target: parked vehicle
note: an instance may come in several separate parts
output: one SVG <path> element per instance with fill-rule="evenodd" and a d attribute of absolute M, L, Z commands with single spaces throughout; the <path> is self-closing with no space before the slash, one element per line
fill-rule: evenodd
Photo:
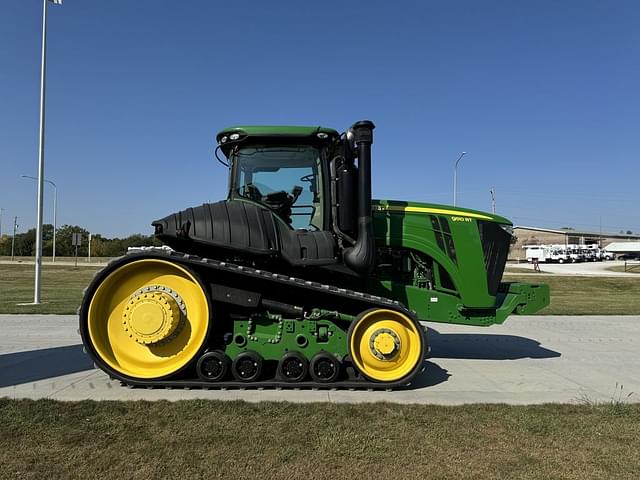
<path fill-rule="evenodd" d="M 556 263 L 561 263 L 559 264 L 567 263 L 571 263 L 571 259 L 569 251 L 564 245 L 550 245 L 551 250 L 552 254 L 552 257 Z"/>
<path fill-rule="evenodd" d="M 616 254 L 605 249 L 600 249 L 599 253 L 602 260 L 612 260 L 616 259 Z"/>
<path fill-rule="evenodd" d="M 539 263 L 575 263 L 587 261 L 593 261 L 614 260 L 617 254 L 601 248 L 596 244 L 549 244 L 541 244 L 539 245 L 525 245 L 527 262 L 531 263 L 535 257 Z M 637 255 L 631 254 L 632 259 Z M 618 258 L 621 258 L 619 254 Z"/>
<path fill-rule="evenodd" d="M 585 261 L 594 262 L 599 260 L 599 257 L 595 249 L 588 246 L 585 247 L 587 248 L 582 248 L 580 249 Z"/>
<path fill-rule="evenodd" d="M 536 258 L 539 263 L 558 263 L 562 264 L 570 261 L 570 257 L 567 253 L 566 249 L 543 245 L 531 245 L 522 247 L 526 249 L 526 254 L 527 262 L 532 263 Z"/>

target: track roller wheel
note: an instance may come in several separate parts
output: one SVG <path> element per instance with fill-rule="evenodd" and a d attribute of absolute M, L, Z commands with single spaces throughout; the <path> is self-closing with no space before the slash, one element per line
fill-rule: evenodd
<path fill-rule="evenodd" d="M 419 368 L 423 359 L 424 344 L 421 328 L 410 318 L 401 312 L 385 309 L 372 309 L 361 313 L 350 326 L 348 333 L 348 343 L 350 355 L 354 365 L 361 374 L 370 380 L 380 382 L 392 382 L 399 381 L 413 373 Z"/>
<path fill-rule="evenodd" d="M 338 378 L 340 371 L 340 362 L 332 354 L 325 352 L 320 352 L 311 359 L 309 366 L 309 372 L 311 376 L 316 382 L 325 383 L 333 382 Z"/>
<path fill-rule="evenodd" d="M 287 382 L 298 382 L 304 380 L 308 373 L 308 360 L 301 353 L 294 351 L 285 354 L 280 360 L 277 369 L 278 375 Z"/>
<path fill-rule="evenodd" d="M 167 260 L 152 258 L 143 258 L 116 265 L 97 278 L 81 310 L 81 331 L 84 342 L 97 362 L 117 376 L 123 376 L 134 379 L 159 379 L 166 378 L 187 366 L 197 357 L 208 337 L 210 325 L 210 308 L 205 289 L 195 273 L 185 267 Z"/>
<path fill-rule="evenodd" d="M 251 351 L 247 351 L 239 354 L 238 356 L 234 358 L 232 365 L 232 372 L 235 379 L 244 382 L 249 382 L 257 380 L 260 376 L 263 366 L 263 360 L 262 356 L 255 352 Z"/>
<path fill-rule="evenodd" d="M 213 382 L 223 380 L 229 371 L 231 362 L 227 355 L 223 352 L 219 351 L 212 351 L 206 353 L 199 358 L 196 367 L 198 377 L 202 380 Z"/>

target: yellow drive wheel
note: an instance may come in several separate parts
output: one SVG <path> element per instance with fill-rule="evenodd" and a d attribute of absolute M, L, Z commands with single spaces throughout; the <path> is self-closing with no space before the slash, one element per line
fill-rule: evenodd
<path fill-rule="evenodd" d="M 162 378 L 178 371 L 192 361 L 201 349 L 208 335 L 210 313 L 206 295 L 199 281 L 188 269 L 169 261 L 153 258 L 145 258 L 121 265 L 107 275 L 98 286 L 93 294 L 87 313 L 87 329 L 91 345 L 99 358 L 116 372 L 129 377 L 140 379 Z"/>
<path fill-rule="evenodd" d="M 383 382 L 392 382 L 400 380 L 413 372 L 422 360 L 423 344 L 423 338 L 418 326 L 408 317 L 402 313 L 396 311 L 384 309 L 373 309 L 361 313 L 351 325 L 349 331 L 349 351 L 354 365 L 360 373 L 371 380 Z"/>

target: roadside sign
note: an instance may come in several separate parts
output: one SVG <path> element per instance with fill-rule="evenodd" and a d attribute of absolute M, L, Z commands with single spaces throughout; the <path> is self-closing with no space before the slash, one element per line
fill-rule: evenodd
<path fill-rule="evenodd" d="M 72 233 L 72 244 L 75 248 L 75 265 L 77 268 L 77 264 L 78 248 L 82 242 L 82 234 L 80 233 Z"/>

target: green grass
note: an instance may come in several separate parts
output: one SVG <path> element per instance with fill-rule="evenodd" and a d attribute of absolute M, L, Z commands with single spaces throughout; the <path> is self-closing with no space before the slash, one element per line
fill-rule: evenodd
<path fill-rule="evenodd" d="M 626 271 L 624 265 L 619 265 L 607 267 L 607 270 L 614 272 L 623 272 L 640 274 L 640 263 L 637 263 L 633 264 L 628 264 L 626 267 Z"/>
<path fill-rule="evenodd" d="M 506 276 L 505 280 L 511 282 L 515 281 L 545 283 L 549 285 L 551 293 L 551 300 L 550 305 L 538 313 L 548 315 L 640 315 L 640 279 L 621 277 L 610 277 L 550 275 L 541 274 L 534 276 L 529 275 L 520 277 L 513 275 Z"/>
<path fill-rule="evenodd" d="M 640 405 L 628 405 L 614 410 L 606 406 L 574 405 L 514 406 L 498 405 L 474 405 L 455 407 L 372 404 L 359 405 L 221 402 L 210 401 L 154 402 L 74 402 L 0 400 L 0 478 L 14 479 L 69 478 L 117 478 L 136 479 L 163 478 L 331 479 L 342 478 L 403 479 L 517 478 L 534 479 L 637 478 L 640 467 Z"/>
<path fill-rule="evenodd" d="M 19 306 L 18 303 L 32 302 L 34 290 L 34 265 L 14 264 L 0 264 L 0 313 L 21 314 L 19 313 L 75 314 L 77 309 L 81 302 L 83 290 L 100 268 L 90 267 L 80 267 L 53 265 L 47 264 L 43 265 L 41 298 L 42 304 L 36 305 Z"/>
<path fill-rule="evenodd" d="M 113 257 L 91 257 L 91 262 L 87 263 L 87 257 L 78 257 L 77 262 L 79 266 L 86 266 L 100 264 L 107 264 Z M 35 260 L 35 256 L 15 256 L 13 260 L 10 256 L 0 256 L 0 262 L 29 263 L 33 264 Z M 75 263 L 75 257 L 61 256 L 56 256 L 56 263 Z M 44 264 L 53 264 L 52 257 L 47 256 L 43 256 L 42 260 Z"/>

